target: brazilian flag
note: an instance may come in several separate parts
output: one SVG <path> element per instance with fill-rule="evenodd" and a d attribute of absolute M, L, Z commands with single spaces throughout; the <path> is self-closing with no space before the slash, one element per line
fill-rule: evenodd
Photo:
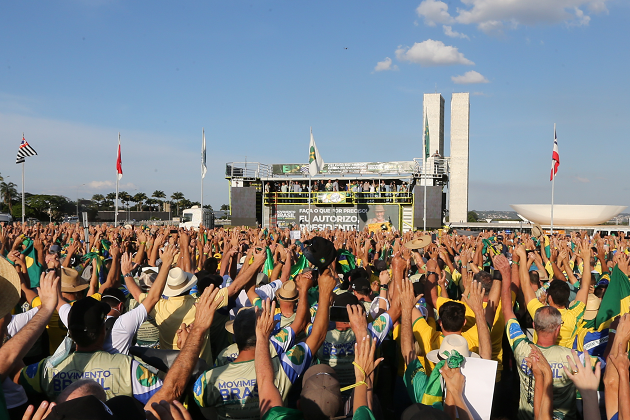
<path fill-rule="evenodd" d="M 44 271 L 38 260 L 37 252 L 34 248 L 32 238 L 26 238 L 22 241 L 25 248 L 21 253 L 25 256 L 27 268 L 27 272 L 29 277 L 30 283 L 30 288 L 34 288 L 39 286 L 41 273 Z"/>
<path fill-rule="evenodd" d="M 620 270 L 618 266 L 615 266 L 610 277 L 610 282 L 607 289 L 595 318 L 585 323 L 584 327 L 596 330 L 601 330 L 601 327 L 607 327 L 615 316 L 629 312 L 630 308 L 630 281 L 626 275 Z"/>
<path fill-rule="evenodd" d="M 292 265 L 290 272 L 290 279 L 292 280 L 299 274 L 307 267 L 308 267 L 308 261 L 305 256 L 301 254 L 296 263 L 296 264 Z"/>
<path fill-rule="evenodd" d="M 551 253 L 550 242 L 549 237 L 545 235 L 544 238 L 544 248 L 547 258 L 551 258 Z"/>
<path fill-rule="evenodd" d="M 338 266 L 342 273 L 346 273 L 356 268 L 356 264 L 354 255 L 347 250 L 343 249 L 339 249 L 337 252 L 337 260 Z"/>
<path fill-rule="evenodd" d="M 269 247 L 266 247 L 266 255 L 267 255 L 263 268 L 263 273 L 269 277 L 270 278 L 274 268 L 274 264 L 273 255 Z"/>

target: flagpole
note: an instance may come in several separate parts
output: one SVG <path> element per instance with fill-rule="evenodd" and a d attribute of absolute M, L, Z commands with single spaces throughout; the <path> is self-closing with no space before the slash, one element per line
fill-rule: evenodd
<path fill-rule="evenodd" d="M 202 172 L 201 181 L 201 201 L 200 199 L 201 207 L 201 214 L 203 215 L 203 181 L 204 177 L 203 170 L 204 159 L 205 147 L 205 130 L 202 126 L 202 163 L 201 174 Z M 203 216 L 202 217 L 202 222 L 203 220 Z"/>
<path fill-rule="evenodd" d="M 554 205 L 554 198 L 555 176 L 555 169 L 552 165 L 552 187 L 551 206 L 550 225 L 551 235 L 553 235 L 553 227 Z M 554 122 L 554 143 L 556 140 L 556 125 Z"/>
<path fill-rule="evenodd" d="M 308 212 L 307 227 L 309 232 L 311 229 L 311 207 L 312 187 L 312 176 L 310 172 L 310 164 L 311 166 L 310 157 L 310 146 L 309 149 L 309 191 L 308 208 Z M 312 133 L 312 125 L 310 128 L 310 135 L 312 139 Z"/>
<path fill-rule="evenodd" d="M 115 209 L 115 225 L 117 228 L 118 224 L 118 205 L 119 185 L 119 178 L 118 169 L 116 172 L 116 188 Z M 117 152 L 117 161 L 118 159 L 118 151 L 120 148 L 120 131 L 118 134 L 119 149 L 118 147 Z"/>
<path fill-rule="evenodd" d="M 25 178 L 24 174 L 25 162 L 22 162 L 22 224 L 26 223 L 25 222 L 25 191 L 24 187 L 25 183 L 24 178 Z"/>

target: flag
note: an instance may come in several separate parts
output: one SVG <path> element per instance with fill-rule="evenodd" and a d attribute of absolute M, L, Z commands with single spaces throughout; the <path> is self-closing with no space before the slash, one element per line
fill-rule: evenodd
<path fill-rule="evenodd" d="M 356 268 L 355 258 L 353 254 L 347 250 L 343 249 L 339 249 L 337 252 L 337 259 L 338 267 L 343 274 L 347 273 L 352 270 Z"/>
<path fill-rule="evenodd" d="M 425 121 L 424 146 L 425 162 L 430 156 L 430 143 L 429 130 L 428 119 L 428 115 L 425 114 Z M 426 109 L 425 112 L 426 114 Z"/>
<path fill-rule="evenodd" d="M 16 164 L 23 163 L 25 162 L 25 157 L 37 155 L 37 153 L 26 141 L 23 132 L 23 137 L 20 144 L 16 159 Z"/>
<path fill-rule="evenodd" d="M 36 249 L 35 251 L 33 240 L 29 238 L 25 238 L 23 242 L 25 249 L 21 253 L 25 256 L 25 260 L 27 268 L 27 272 L 30 282 L 30 288 L 39 287 L 40 281 L 40 276 L 43 271 L 42 267 L 38 261 L 38 255 Z"/>
<path fill-rule="evenodd" d="M 551 168 L 550 181 L 552 181 L 555 177 L 558 171 L 559 163 L 560 165 L 559 157 L 559 153 L 557 139 L 556 131 L 554 125 L 554 139 L 552 155 L 552 164 Z"/>
<path fill-rule="evenodd" d="M 324 162 L 320 155 L 314 140 L 314 139 L 311 127 L 309 150 L 309 172 L 311 176 L 317 175 L 322 169 L 324 165 Z"/>
<path fill-rule="evenodd" d="M 302 254 L 294 265 L 292 265 L 290 272 L 290 279 L 292 280 L 298 275 L 306 268 L 308 267 L 308 261 L 304 255 Z"/>
<path fill-rule="evenodd" d="M 206 130 L 202 129 L 202 138 L 203 136 L 202 142 L 201 163 L 201 171 L 202 179 L 205 178 L 206 172 L 207 172 L 206 159 L 206 148 L 205 131 Z"/>
<path fill-rule="evenodd" d="M 266 259 L 264 263 L 263 270 L 262 272 L 270 278 L 274 268 L 274 264 L 273 255 L 269 247 L 266 247 Z"/>
<path fill-rule="evenodd" d="M 119 180 L 121 179 L 123 175 L 122 166 L 121 151 L 120 138 L 120 134 L 119 132 L 119 136 L 118 140 L 119 140 L 117 156 L 116 166 L 117 170 L 117 179 Z"/>
<path fill-rule="evenodd" d="M 627 276 L 620 270 L 618 266 L 614 266 L 611 277 L 610 282 L 602 299 L 601 304 L 594 319 L 585 323 L 584 328 L 593 328 L 600 331 L 603 326 L 605 329 L 613 318 L 620 314 L 627 313 L 630 307 L 630 282 Z"/>

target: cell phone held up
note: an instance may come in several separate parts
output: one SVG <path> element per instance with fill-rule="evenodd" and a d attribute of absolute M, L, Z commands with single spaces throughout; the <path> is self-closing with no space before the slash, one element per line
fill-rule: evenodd
<path fill-rule="evenodd" d="M 344 322 L 349 323 L 349 317 L 348 312 L 346 306 L 331 306 L 329 310 L 329 320 L 332 322 Z"/>

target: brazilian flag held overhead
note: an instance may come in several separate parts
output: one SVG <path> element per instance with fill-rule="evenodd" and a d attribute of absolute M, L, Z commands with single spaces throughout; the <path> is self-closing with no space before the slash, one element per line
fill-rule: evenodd
<path fill-rule="evenodd" d="M 26 256 L 25 257 L 27 268 L 27 272 L 29 277 L 30 283 L 30 288 L 34 288 L 39 286 L 41 273 L 43 272 L 43 268 L 38 261 L 38 257 L 37 252 L 34 248 L 33 244 L 33 240 L 30 238 L 26 238 L 23 240 L 23 244 L 25 247 L 21 253 Z"/>
<path fill-rule="evenodd" d="M 598 331 L 602 327 L 607 327 L 613 318 L 620 314 L 629 312 L 630 308 L 630 281 L 626 275 L 620 270 L 618 266 L 615 266 L 612 272 L 609 285 L 602 299 L 600 307 L 594 319 L 589 321 L 585 324 L 585 328 L 592 328 Z"/>

